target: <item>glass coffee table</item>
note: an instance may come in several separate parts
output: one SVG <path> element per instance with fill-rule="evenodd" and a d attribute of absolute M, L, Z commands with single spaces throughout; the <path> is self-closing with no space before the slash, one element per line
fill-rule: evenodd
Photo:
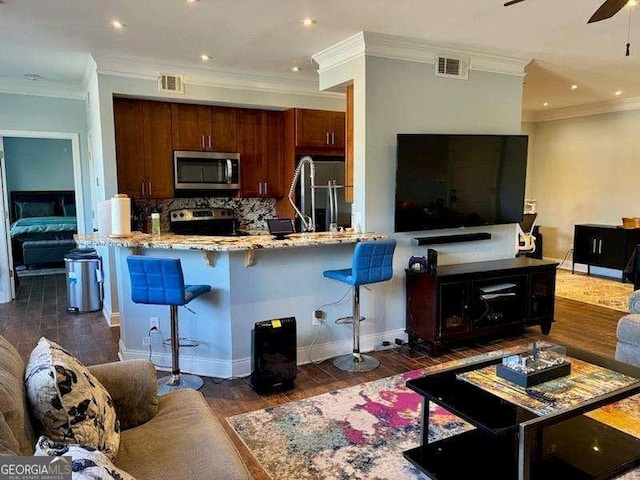
<path fill-rule="evenodd" d="M 503 361 L 500 355 L 440 371 L 407 382 L 407 387 L 423 396 L 421 446 L 403 452 L 405 458 L 433 480 L 455 480 L 467 478 L 489 478 L 493 480 L 574 479 L 601 479 L 610 478 L 640 465 L 640 439 L 592 418 L 592 411 L 640 392 L 640 368 L 568 347 L 567 356 L 573 367 L 571 375 L 536 386 L 534 393 L 495 376 L 495 366 Z M 475 427 L 467 432 L 433 442 L 428 443 L 429 402 L 434 402 Z M 546 392 L 545 398 L 538 397 L 539 392 Z"/>

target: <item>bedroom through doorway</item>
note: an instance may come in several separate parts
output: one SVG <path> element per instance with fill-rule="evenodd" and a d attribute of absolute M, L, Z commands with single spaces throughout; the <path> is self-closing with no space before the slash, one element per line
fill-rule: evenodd
<path fill-rule="evenodd" d="M 64 255 L 74 248 L 73 234 L 84 230 L 82 221 L 84 217 L 78 135 L 66 133 L 0 132 L 0 150 L 2 154 L 0 191 L 3 207 L 0 214 L 5 225 L 5 234 L 0 242 L 0 250 L 8 255 L 0 255 L 0 302 L 11 301 L 15 296 L 15 291 L 22 277 L 58 274 L 64 273 Z"/>

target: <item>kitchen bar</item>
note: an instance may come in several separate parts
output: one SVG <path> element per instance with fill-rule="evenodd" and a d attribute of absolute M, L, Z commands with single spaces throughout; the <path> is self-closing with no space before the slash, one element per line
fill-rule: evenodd
<path fill-rule="evenodd" d="M 184 372 L 221 378 L 248 375 L 251 370 L 251 331 L 255 322 L 292 316 L 297 318 L 298 364 L 350 352 L 351 328 L 333 323 L 335 319 L 349 314 L 351 309 L 347 288 L 338 282 L 330 282 L 321 275 L 324 270 L 350 267 L 354 244 L 359 241 L 382 239 L 383 235 L 371 233 L 311 233 L 293 234 L 285 240 L 276 240 L 267 234 L 238 237 L 193 236 L 169 234 L 157 236 L 135 233 L 127 238 L 100 237 L 96 235 L 76 235 L 76 242 L 83 247 L 110 247 L 115 253 L 115 271 L 120 319 L 120 356 L 125 359 L 149 357 L 149 347 L 143 345 L 143 339 L 149 336 L 151 317 L 159 318 L 161 335 L 151 334 L 152 360 L 161 367 L 170 365 L 170 349 L 162 343 L 169 334 L 169 310 L 165 307 L 136 304 L 132 302 L 126 257 L 133 253 L 148 256 L 181 259 L 186 283 L 210 284 L 213 292 L 200 297 L 189 305 L 195 314 L 185 311 L 180 313 L 180 336 L 199 341 L 199 347 L 181 349 L 181 367 Z M 375 324 L 386 319 L 376 317 L 376 311 L 383 316 L 384 308 L 376 309 L 376 302 L 364 300 L 362 313 L 370 320 L 362 325 L 363 350 L 371 349 L 380 343 Z M 327 316 L 322 326 L 312 326 L 313 311 L 324 305 Z M 374 290 L 391 288 L 384 284 L 371 286 Z M 380 299 L 385 295 L 365 292 Z M 317 333 L 314 351 L 310 348 Z"/>

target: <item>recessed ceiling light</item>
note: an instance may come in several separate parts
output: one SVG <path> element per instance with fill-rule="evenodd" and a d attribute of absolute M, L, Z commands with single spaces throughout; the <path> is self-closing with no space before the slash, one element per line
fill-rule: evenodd
<path fill-rule="evenodd" d="M 122 22 L 116 19 L 111 22 L 111 24 L 114 28 L 118 30 L 123 29 L 126 25 Z"/>
<path fill-rule="evenodd" d="M 200 0 L 186 0 L 188 4 L 189 3 L 196 3 Z"/>
<path fill-rule="evenodd" d="M 577 84 L 573 84 L 571 87 L 572 90 L 574 90 L 578 89 L 578 85 Z"/>
<path fill-rule="evenodd" d="M 627 4 L 628 6 L 633 7 L 639 4 L 638 3 L 636 0 L 629 0 Z"/>
<path fill-rule="evenodd" d="M 304 26 L 311 26 L 318 23 L 316 20 L 310 18 L 306 18 L 301 21 Z"/>
<path fill-rule="evenodd" d="M 546 107 L 550 104 L 548 102 L 544 102 L 543 105 L 544 106 Z"/>
<path fill-rule="evenodd" d="M 302 70 L 300 67 L 296 66 L 295 66 L 291 68 L 291 71 L 294 72 L 298 72 Z"/>
<path fill-rule="evenodd" d="M 618 96 L 622 95 L 623 91 L 619 90 L 615 92 L 615 95 Z"/>
<path fill-rule="evenodd" d="M 42 79 L 43 78 L 39 75 L 34 73 L 29 73 L 22 75 L 26 78 L 32 81 L 38 81 Z"/>
<path fill-rule="evenodd" d="M 207 54 L 202 54 L 201 53 L 200 58 L 203 62 L 207 62 L 211 60 L 211 56 Z"/>

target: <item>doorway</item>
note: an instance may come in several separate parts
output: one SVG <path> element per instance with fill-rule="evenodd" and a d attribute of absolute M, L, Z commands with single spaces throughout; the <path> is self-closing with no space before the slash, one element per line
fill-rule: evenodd
<path fill-rule="evenodd" d="M 15 217 L 16 204 L 12 204 L 10 189 L 20 188 L 22 192 L 31 185 L 35 193 L 39 190 L 65 190 L 73 192 L 75 203 L 75 215 L 77 219 L 77 233 L 85 233 L 85 223 L 81 161 L 80 154 L 79 135 L 75 133 L 37 132 L 0 130 L 0 203 L 2 207 L 0 211 L 0 222 L 4 224 L 5 235 L 0 236 L 0 303 L 9 302 L 15 298 L 16 282 L 16 272 L 14 266 L 14 256 L 23 252 L 14 252 L 15 244 L 12 240 L 10 228 L 11 222 Z M 19 146 L 28 150 L 28 144 L 40 142 L 45 145 L 50 140 L 57 140 L 62 141 L 59 146 L 70 151 L 72 166 L 65 172 L 64 176 L 74 178 L 67 178 L 64 185 L 52 183 L 52 188 L 43 188 L 42 179 L 52 178 L 60 173 L 57 167 L 41 163 L 41 159 L 37 159 L 32 169 L 20 169 L 19 179 L 7 179 L 7 167 L 11 159 L 7 155 L 7 143 L 14 147 Z M 62 215 L 64 205 L 56 206 L 56 215 Z M 67 200 L 68 213 L 72 210 Z M 7 181 L 14 182 L 13 186 Z M 65 204 L 63 199 L 60 203 Z M 29 176 L 33 177 L 30 181 Z"/>

